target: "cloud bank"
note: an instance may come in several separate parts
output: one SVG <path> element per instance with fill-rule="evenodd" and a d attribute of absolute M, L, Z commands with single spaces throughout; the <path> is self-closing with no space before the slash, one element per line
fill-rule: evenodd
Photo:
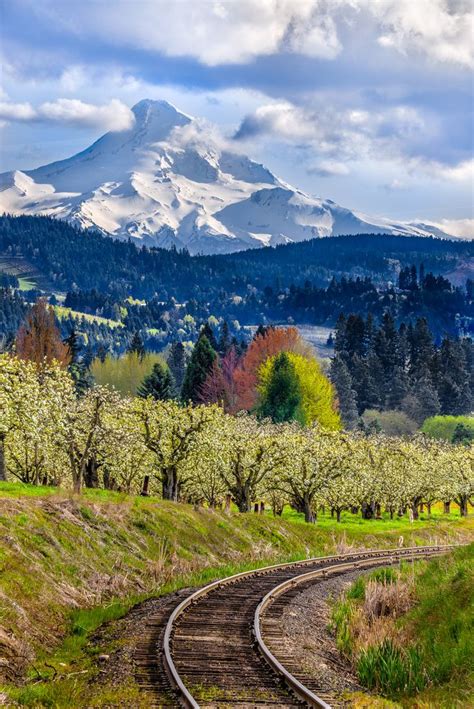
<path fill-rule="evenodd" d="M 119 100 L 115 99 L 101 106 L 90 104 L 77 99 L 60 98 L 54 101 L 45 102 L 35 108 L 29 103 L 0 102 L 0 120 L 18 122 L 31 122 L 46 121 L 67 124 L 82 127 L 91 127 L 103 130 L 118 132 L 131 128 L 135 120 L 132 111 L 123 103 Z"/>

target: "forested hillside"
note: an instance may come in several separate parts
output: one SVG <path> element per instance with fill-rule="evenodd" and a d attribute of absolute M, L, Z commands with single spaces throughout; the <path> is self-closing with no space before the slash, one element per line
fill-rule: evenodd
<path fill-rule="evenodd" d="M 159 349 L 174 339 L 194 341 L 202 324 L 213 318 L 215 323 L 227 321 L 232 335 L 242 339 L 241 326 L 273 322 L 334 326 L 340 313 L 372 314 L 378 320 L 388 311 L 397 324 L 425 316 L 436 337 L 467 334 L 473 329 L 472 282 L 467 276 L 474 249 L 469 242 L 373 235 L 316 239 L 308 242 L 223 256 L 191 256 L 185 251 L 142 248 L 90 232 L 80 231 L 63 222 L 48 218 L 0 216 L 0 268 L 3 286 L 22 286 L 26 302 L 32 303 L 41 293 L 51 297 L 51 304 L 67 306 L 57 311 L 66 334 L 83 314 L 79 327 L 95 348 L 102 344 L 112 352 L 124 351 L 131 333 L 140 329 L 149 349 Z M 12 334 L 18 327 L 17 314 L 25 305 L 3 291 L 0 318 L 0 335 Z M 26 274 L 41 273 L 39 278 L 17 279 L 12 273 L 12 262 L 19 273 L 23 262 Z M 463 284 L 456 287 L 445 274 Z"/>

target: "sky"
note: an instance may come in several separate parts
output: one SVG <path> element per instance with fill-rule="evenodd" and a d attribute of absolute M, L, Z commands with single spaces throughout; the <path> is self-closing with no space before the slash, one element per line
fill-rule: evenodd
<path fill-rule="evenodd" d="M 79 152 L 108 130 L 119 131 L 129 128 L 134 117 L 129 108 L 142 98 L 167 99 L 182 111 L 213 124 L 239 150 L 265 164 L 282 179 L 314 196 L 328 198 L 359 212 L 404 220 L 425 219 L 456 235 L 474 236 L 474 21 L 472 0 L 190 0 L 0 0 L 0 171 L 32 168 Z"/>

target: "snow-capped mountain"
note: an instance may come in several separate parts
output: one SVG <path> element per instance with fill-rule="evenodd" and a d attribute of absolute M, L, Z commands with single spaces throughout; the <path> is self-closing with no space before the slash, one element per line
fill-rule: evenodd
<path fill-rule="evenodd" d="M 441 235 L 438 229 L 422 224 L 397 223 L 379 218 L 375 219 L 341 207 L 329 200 L 315 198 L 283 182 L 263 166 L 240 154 L 220 145 L 200 122 L 182 113 L 165 101 L 142 100 L 134 106 L 135 123 L 131 129 L 118 133 L 107 133 L 85 150 L 69 158 L 33 170 L 8 172 L 0 175 L 0 213 L 47 215 L 64 219 L 86 228 L 95 228 L 114 237 L 130 238 L 147 245 L 187 247 L 191 253 L 225 253 L 252 247 L 305 240 L 321 236 L 364 233 L 391 233 L 411 235 Z"/>

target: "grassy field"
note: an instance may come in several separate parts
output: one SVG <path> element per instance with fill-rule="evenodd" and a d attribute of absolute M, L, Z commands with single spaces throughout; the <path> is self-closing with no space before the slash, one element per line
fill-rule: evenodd
<path fill-rule="evenodd" d="M 431 519 L 423 518 L 412 524 L 405 520 L 363 521 L 348 514 L 339 525 L 328 516 L 322 516 L 316 525 L 306 525 L 292 510 L 285 510 L 282 519 L 270 515 L 230 513 L 203 509 L 195 510 L 190 506 L 100 490 L 87 490 L 79 497 L 51 488 L 35 487 L 14 483 L 0 483 L 0 655 L 3 660 L 0 669 L 5 684 L 0 690 L 28 706 L 85 706 L 77 703 L 95 670 L 88 642 L 90 633 L 105 621 L 122 616 L 136 601 L 189 586 L 197 586 L 246 568 L 355 548 L 397 546 L 402 535 L 405 545 L 474 539 L 474 518 L 445 517 L 437 512 Z M 105 695 L 86 706 L 106 706 Z M 134 698 L 128 706 L 139 706 Z"/>
<path fill-rule="evenodd" d="M 90 314 L 83 313 L 61 305 L 57 305 L 53 308 L 58 319 L 62 319 L 66 317 L 72 317 L 78 319 L 82 319 L 83 317 L 88 321 L 106 325 L 111 328 L 123 327 L 123 323 L 118 321 Z"/>
<path fill-rule="evenodd" d="M 400 569 L 378 570 L 358 579 L 333 608 L 333 620 L 339 649 L 350 658 L 362 686 L 393 701 L 396 707 L 418 707 L 461 708 L 474 706 L 474 603 L 473 599 L 474 577 L 474 543 L 456 550 L 451 554 L 433 560 L 417 562 L 413 565 L 402 564 Z"/>

